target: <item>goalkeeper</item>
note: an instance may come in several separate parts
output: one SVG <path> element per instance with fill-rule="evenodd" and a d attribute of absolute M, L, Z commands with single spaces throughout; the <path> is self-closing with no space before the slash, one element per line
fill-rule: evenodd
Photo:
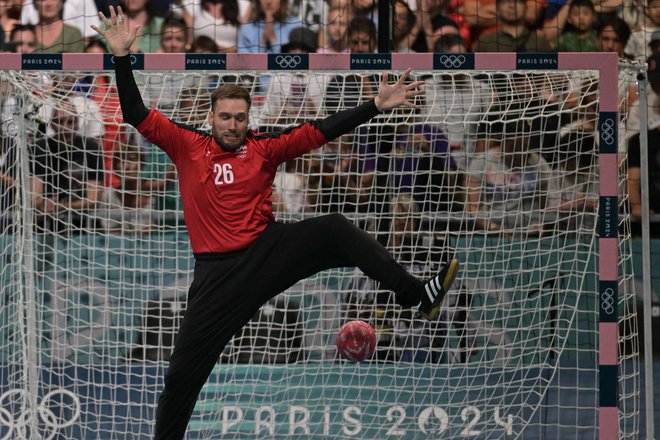
<path fill-rule="evenodd" d="M 276 134 L 261 134 L 248 129 L 251 98 L 247 90 L 237 85 L 222 85 L 213 92 L 208 119 L 212 133 L 201 132 L 171 121 L 155 110 L 148 110 L 144 105 L 132 73 L 129 52 L 140 27 L 129 28 L 120 9 L 110 7 L 110 18 L 100 14 L 105 29 L 92 26 L 106 41 L 115 58 L 117 88 L 124 119 L 171 158 L 177 169 L 186 224 L 195 258 L 194 278 L 188 293 L 187 308 L 179 329 L 157 408 L 155 434 L 156 439 L 182 439 L 199 393 L 227 343 L 253 316 L 264 303 L 300 280 L 329 268 L 357 266 L 368 276 L 380 282 L 382 286 L 395 292 L 396 302 L 405 307 L 416 307 L 428 319 L 436 319 L 443 299 L 457 274 L 458 260 L 453 260 L 434 278 L 426 282 L 416 279 L 395 261 L 381 244 L 338 213 L 290 224 L 275 223 L 271 205 L 272 185 L 278 166 L 354 129 L 383 111 L 399 106 L 417 107 L 408 99 L 421 93 L 418 82 L 404 85 L 410 69 L 394 84 L 389 84 L 384 73 L 377 97 L 360 106 L 337 113 L 325 119 L 305 123 Z"/>

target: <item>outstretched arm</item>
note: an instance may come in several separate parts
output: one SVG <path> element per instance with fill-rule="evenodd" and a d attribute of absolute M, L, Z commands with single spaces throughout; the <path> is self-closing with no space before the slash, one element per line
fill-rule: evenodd
<path fill-rule="evenodd" d="M 136 39 L 140 26 L 134 26 L 131 30 L 120 6 L 115 13 L 115 7 L 110 6 L 110 20 L 100 11 L 99 15 L 104 25 L 105 29 L 92 25 L 91 27 L 104 38 L 114 57 L 117 86 L 123 117 L 126 122 L 136 127 L 148 116 L 149 111 L 144 105 L 132 72 L 130 54 L 130 48 Z"/>
<path fill-rule="evenodd" d="M 373 99 L 362 105 L 336 113 L 319 122 L 319 129 L 325 136 L 328 141 L 335 139 L 340 136 L 347 133 L 376 116 L 380 112 L 400 106 L 405 106 L 411 108 L 417 108 L 421 107 L 410 100 L 424 92 L 417 88 L 425 82 L 419 81 L 403 85 L 413 69 L 408 68 L 401 76 L 395 84 L 389 84 L 387 72 L 383 73 L 379 88 L 378 95 Z"/>

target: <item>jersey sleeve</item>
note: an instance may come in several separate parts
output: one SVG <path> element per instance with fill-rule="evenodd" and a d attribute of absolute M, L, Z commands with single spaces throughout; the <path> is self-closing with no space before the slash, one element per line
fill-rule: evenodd
<path fill-rule="evenodd" d="M 324 134 L 319 130 L 317 121 L 305 123 L 301 125 L 288 128 L 279 133 L 269 134 L 255 135 L 255 140 L 264 142 L 265 148 L 265 155 L 276 164 L 280 164 L 289 161 L 325 144 L 327 140 Z"/>
<path fill-rule="evenodd" d="M 142 135 L 149 141 L 157 146 L 166 153 L 171 160 L 176 163 L 177 159 L 182 156 L 186 145 L 192 143 L 191 137 L 193 132 L 180 126 L 166 117 L 157 110 L 152 109 L 144 120 L 137 126 L 138 132 Z"/>

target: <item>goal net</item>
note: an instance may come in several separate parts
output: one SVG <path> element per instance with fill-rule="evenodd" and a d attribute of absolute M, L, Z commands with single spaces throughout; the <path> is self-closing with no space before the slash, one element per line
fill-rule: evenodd
<path fill-rule="evenodd" d="M 285 55 L 146 55 L 134 55 L 135 75 L 146 105 L 181 123 L 206 131 L 210 92 L 221 83 L 241 83 L 253 96 L 249 127 L 258 131 L 276 131 L 359 104 L 376 95 L 381 71 L 391 69 L 390 81 L 408 66 L 416 67 L 410 79 L 425 81 L 418 109 L 398 109 L 382 114 L 352 132 L 303 157 L 282 165 L 273 185 L 273 208 L 278 221 L 289 222 L 338 211 L 382 242 L 402 265 L 421 278 L 430 277 L 452 256 L 461 260 L 460 272 L 436 322 L 426 322 L 413 310 L 399 308 L 390 293 L 352 267 L 326 271 L 298 283 L 265 305 L 226 348 L 201 393 L 186 438 L 487 438 L 491 439 L 636 438 L 639 434 L 640 394 L 638 334 L 632 278 L 630 221 L 625 202 L 625 140 L 635 131 L 635 111 L 624 92 L 634 76 L 617 75 L 616 58 L 599 54 Z M 0 438 L 150 439 L 163 376 L 183 312 L 194 265 L 181 209 L 176 172 L 166 155 L 121 120 L 111 56 L 65 55 L 2 57 L 2 149 L 0 153 L 0 294 Z M 373 358 L 357 364 L 340 359 L 333 342 L 339 326 L 355 318 L 373 325 L 379 341 Z"/>

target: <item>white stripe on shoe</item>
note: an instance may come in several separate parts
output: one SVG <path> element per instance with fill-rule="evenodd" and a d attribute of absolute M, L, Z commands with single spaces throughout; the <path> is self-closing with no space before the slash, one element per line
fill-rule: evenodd
<path fill-rule="evenodd" d="M 432 304 L 435 298 L 435 296 L 431 291 L 430 285 L 427 283 L 425 286 L 425 287 L 427 294 L 428 297 L 431 303 Z"/>

